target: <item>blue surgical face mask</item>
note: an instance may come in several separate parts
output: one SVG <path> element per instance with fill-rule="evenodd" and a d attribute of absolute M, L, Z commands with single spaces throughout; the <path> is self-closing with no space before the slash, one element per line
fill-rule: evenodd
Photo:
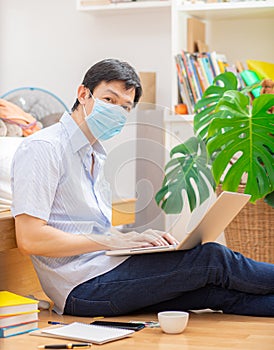
<path fill-rule="evenodd" d="M 83 108 L 85 116 L 85 120 L 87 124 L 89 129 L 93 135 L 96 139 L 105 140 L 109 139 L 121 132 L 121 131 L 125 124 L 127 119 L 128 113 L 124 108 L 118 105 L 113 104 L 102 101 L 97 98 L 96 99 L 91 95 L 94 100 L 94 104 L 91 113 L 87 115 L 84 104 Z"/>

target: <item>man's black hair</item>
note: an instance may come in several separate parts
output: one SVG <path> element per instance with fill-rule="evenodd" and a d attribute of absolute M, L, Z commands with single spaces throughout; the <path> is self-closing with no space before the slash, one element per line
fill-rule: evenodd
<path fill-rule="evenodd" d="M 133 88 L 135 89 L 135 93 L 134 104 L 137 104 L 142 94 L 142 89 L 140 79 L 133 67 L 126 62 L 121 61 L 117 59 L 105 59 L 98 62 L 91 67 L 86 73 L 83 80 L 82 84 L 89 89 L 92 94 L 94 90 L 102 81 L 108 82 L 115 81 L 124 81 L 126 90 Z M 76 110 L 79 104 L 78 98 L 76 100 L 72 108 L 72 111 Z"/>

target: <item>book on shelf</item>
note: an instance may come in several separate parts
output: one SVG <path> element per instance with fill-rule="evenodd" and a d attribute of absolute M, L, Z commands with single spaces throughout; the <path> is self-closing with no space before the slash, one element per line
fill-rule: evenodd
<path fill-rule="evenodd" d="M 237 78 L 238 82 L 238 86 L 237 84 L 238 89 L 241 89 L 245 87 L 246 85 L 242 77 L 241 78 L 241 73 L 238 71 L 236 66 L 235 65 L 231 65 L 231 66 L 226 67 L 226 71 L 228 72 L 232 72 Z"/>
<path fill-rule="evenodd" d="M 179 95 L 182 103 L 186 104 L 188 112 L 189 113 L 193 113 L 193 106 L 192 95 L 190 95 L 190 88 L 188 84 L 187 79 L 186 73 L 180 61 L 181 59 L 179 54 L 175 57 L 177 72 L 178 85 Z"/>
<path fill-rule="evenodd" d="M 203 93 L 206 89 L 208 87 L 207 82 L 205 79 L 205 73 L 200 65 L 200 63 L 199 65 L 196 58 L 194 61 L 194 65 L 197 73 L 198 79 L 202 92 Z"/>
<path fill-rule="evenodd" d="M 25 313 L 11 316 L 0 316 L 0 327 L 5 327 L 17 325 L 21 323 L 33 322 L 38 320 L 38 314 L 39 310 L 36 310 L 29 313 Z"/>
<path fill-rule="evenodd" d="M 38 310 L 38 301 L 18 295 L 17 294 L 6 291 L 0 291 L 0 316 L 9 316 L 33 312 Z"/>
<path fill-rule="evenodd" d="M 240 75 L 244 82 L 245 82 L 246 86 L 249 86 L 260 82 L 260 79 L 256 72 L 251 70 L 246 69 L 241 72 Z M 261 87 L 257 87 L 251 91 L 253 96 L 256 97 L 260 96 L 260 93 Z"/>
<path fill-rule="evenodd" d="M 199 55 L 197 55 L 196 60 L 197 64 L 197 68 L 195 69 L 199 69 L 200 73 L 202 77 L 203 85 L 202 83 L 203 93 L 210 85 L 208 78 L 208 76 L 205 69 L 204 63 L 202 62 L 202 58 L 199 53 Z"/>
<path fill-rule="evenodd" d="M 215 76 L 219 75 L 221 73 L 220 68 L 218 62 L 219 57 L 218 56 L 216 52 L 217 51 L 214 51 L 209 54 L 213 68 L 214 68 L 214 72 Z"/>
<path fill-rule="evenodd" d="M 214 79 L 216 75 L 212 62 L 210 53 L 205 53 L 203 59 L 202 57 L 203 65 L 204 63 L 206 73 L 208 77 L 209 85 L 212 85 Z"/>
<path fill-rule="evenodd" d="M 182 51 L 181 54 L 183 62 L 187 75 L 188 80 L 189 82 L 190 88 L 192 92 L 194 103 L 194 104 L 196 103 L 198 99 L 196 87 L 194 81 L 195 78 L 194 77 L 193 72 L 190 65 L 189 58 L 189 53 L 185 51 Z"/>
<path fill-rule="evenodd" d="M 217 61 L 220 71 L 220 73 L 224 73 L 226 71 L 226 67 L 228 67 L 227 59 L 225 55 L 223 54 L 218 54 L 220 53 L 216 54 Z"/>
<path fill-rule="evenodd" d="M 203 56 L 205 55 L 199 54 L 197 56 L 197 63 L 200 68 L 201 71 L 204 78 L 205 86 L 207 89 L 210 86 L 211 76 L 208 72 L 207 62 L 205 61 L 206 59 L 207 58 Z"/>
<path fill-rule="evenodd" d="M 196 62 L 196 58 L 194 54 L 186 53 L 187 62 L 188 62 L 192 76 L 193 83 L 197 98 L 195 102 L 201 98 L 203 94 L 203 93 L 199 79 L 199 78 L 195 63 Z"/>
<path fill-rule="evenodd" d="M 176 63 L 178 86 L 179 96 L 183 103 L 187 105 L 188 110 L 191 115 L 194 111 L 194 107 L 196 103 L 202 96 L 206 89 L 212 84 L 215 77 L 226 71 L 232 71 L 237 76 L 239 88 L 243 87 L 243 80 L 240 74 L 237 70 L 235 66 L 229 66 L 225 55 L 214 52 L 200 52 L 190 53 L 186 51 L 182 51 L 181 53 L 176 55 L 175 59 Z"/>
<path fill-rule="evenodd" d="M 22 334 L 33 331 L 37 329 L 38 329 L 38 322 L 36 321 L 34 322 L 22 323 L 14 326 L 2 327 L 0 327 L 0 338 L 5 338 L 17 335 Z"/>

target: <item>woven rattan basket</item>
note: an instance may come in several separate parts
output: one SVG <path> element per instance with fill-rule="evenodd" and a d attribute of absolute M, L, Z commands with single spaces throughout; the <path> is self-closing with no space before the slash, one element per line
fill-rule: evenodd
<path fill-rule="evenodd" d="M 246 256 L 259 261 L 269 262 L 274 263 L 274 209 L 262 200 L 258 200 L 255 204 L 248 203 L 234 219 L 231 223 L 225 230 L 225 237 L 227 245 L 230 249 L 240 252 Z M 244 192 L 244 187 L 239 188 L 239 192 Z M 219 193 L 222 191 L 218 187 L 217 192 Z"/>

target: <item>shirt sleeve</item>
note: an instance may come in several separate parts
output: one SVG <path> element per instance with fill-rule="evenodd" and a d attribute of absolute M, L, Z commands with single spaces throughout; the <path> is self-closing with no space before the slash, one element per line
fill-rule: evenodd
<path fill-rule="evenodd" d="M 38 140 L 27 140 L 17 150 L 13 159 L 11 170 L 12 204 L 11 208 L 13 216 L 21 214 L 26 214 L 48 221 L 58 184 L 60 175 L 58 158 L 52 144 L 46 141 Z"/>

